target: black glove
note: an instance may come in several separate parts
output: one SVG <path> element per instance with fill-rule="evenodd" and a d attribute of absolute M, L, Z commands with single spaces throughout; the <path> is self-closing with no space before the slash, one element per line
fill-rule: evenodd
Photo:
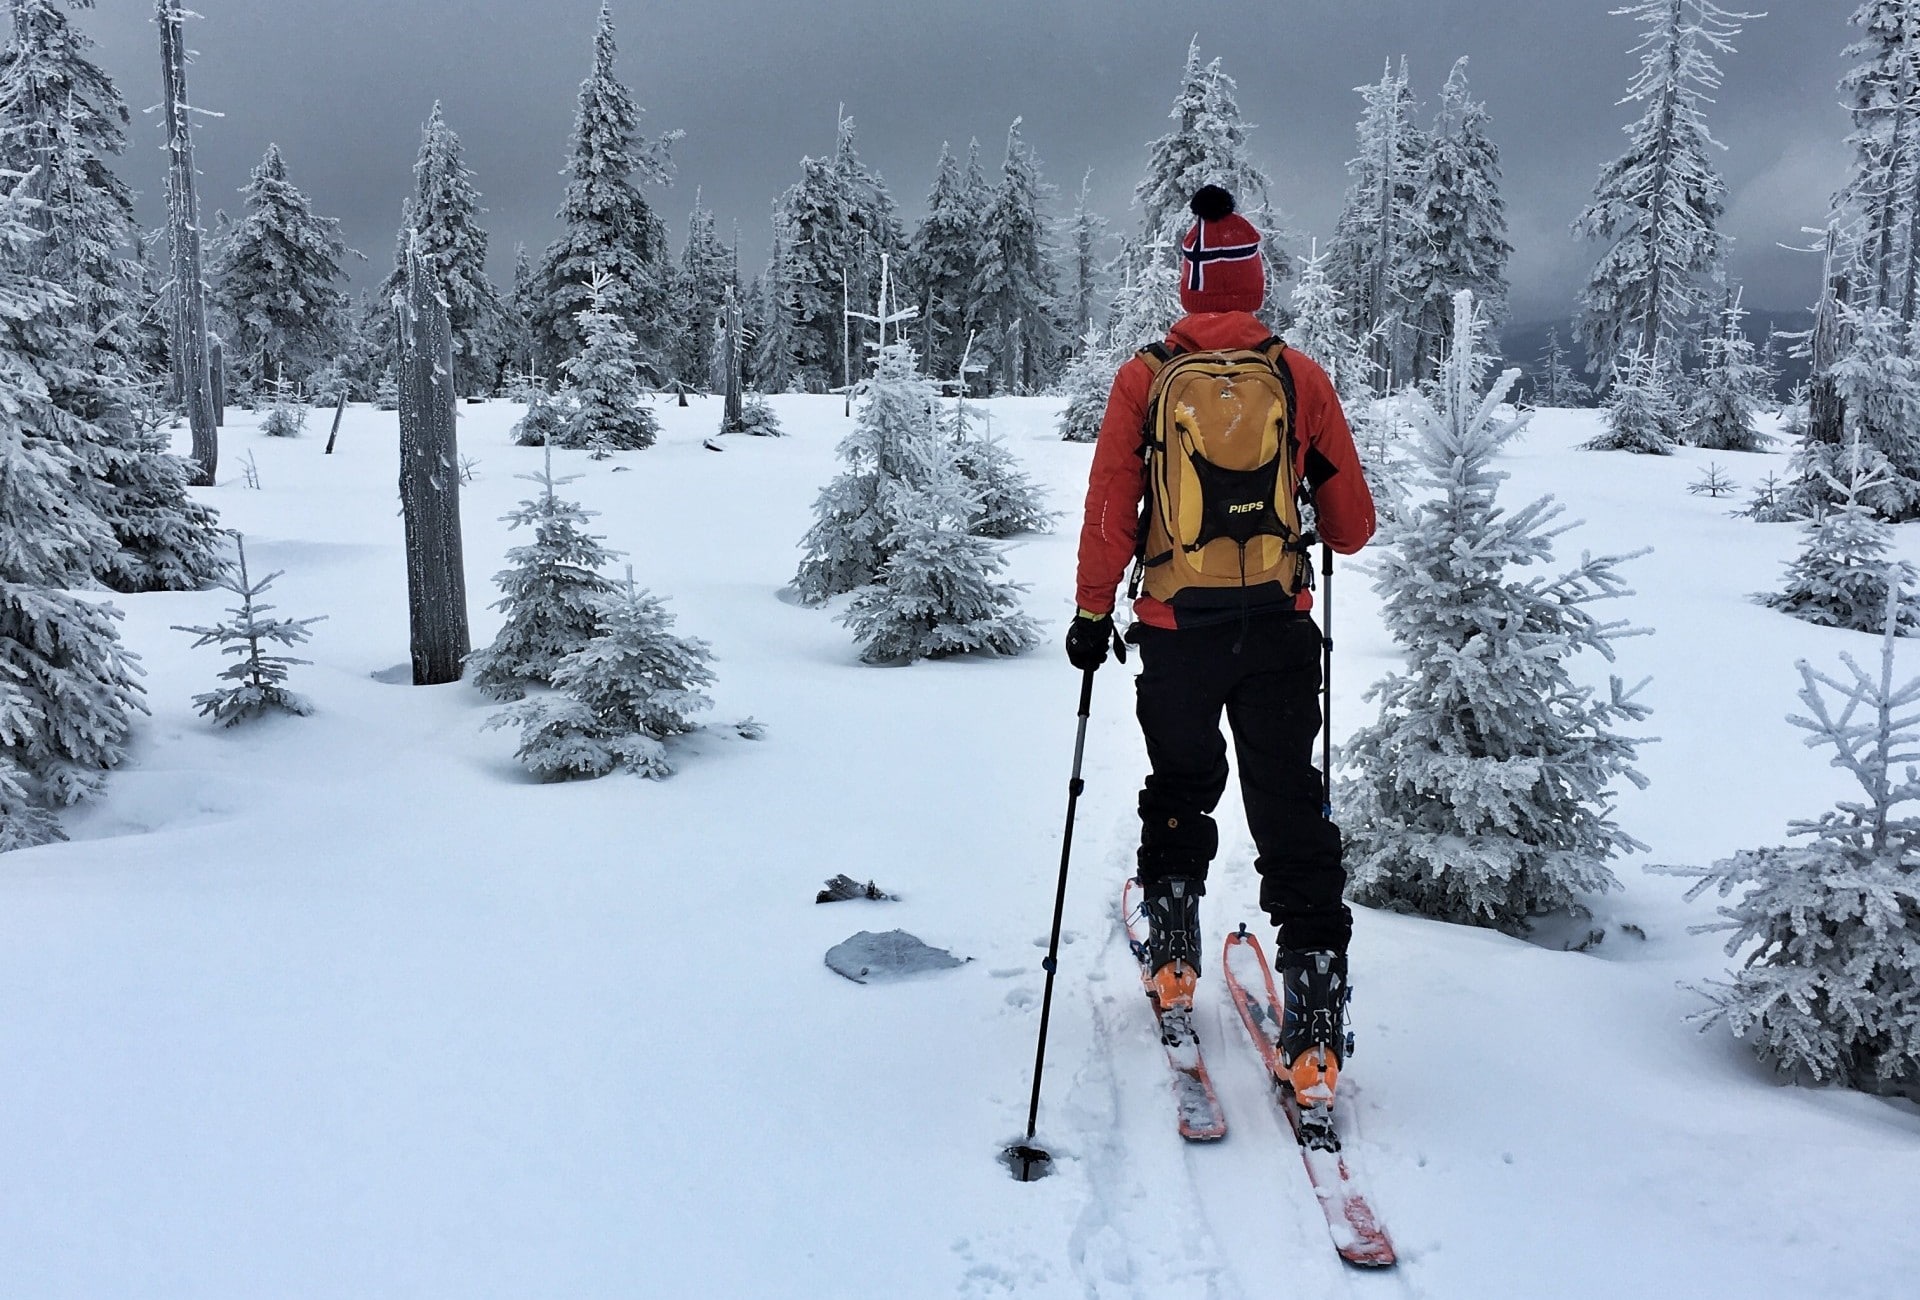
<path fill-rule="evenodd" d="M 1074 667 L 1084 672 L 1097 670 L 1105 661 L 1114 638 L 1114 627 L 1111 615 L 1102 615 L 1096 618 L 1077 613 L 1070 621 L 1065 641 L 1067 656 Z"/>

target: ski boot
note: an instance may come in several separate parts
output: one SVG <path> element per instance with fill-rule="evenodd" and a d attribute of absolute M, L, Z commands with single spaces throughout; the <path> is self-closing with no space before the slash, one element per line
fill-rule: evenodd
<path fill-rule="evenodd" d="M 1349 993 L 1347 956 L 1326 950 L 1309 952 L 1281 949 L 1280 958 L 1284 1005 L 1278 1061 L 1281 1072 L 1279 1083 L 1290 1091 L 1300 1111 L 1303 1130 L 1310 1146 L 1332 1150 L 1339 1148 L 1332 1125 L 1332 1109 L 1340 1068 L 1352 1049 L 1352 1037 L 1345 1024 Z"/>
<path fill-rule="evenodd" d="M 1177 877 L 1142 882 L 1143 912 L 1148 924 L 1148 937 L 1141 958 L 1149 971 L 1155 1000 L 1162 1011 L 1190 1011 L 1200 966 L 1199 901 L 1205 886 L 1199 881 Z"/>

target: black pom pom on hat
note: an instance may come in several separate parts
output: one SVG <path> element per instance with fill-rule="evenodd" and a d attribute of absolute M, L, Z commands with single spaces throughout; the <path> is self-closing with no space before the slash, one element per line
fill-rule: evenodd
<path fill-rule="evenodd" d="M 1217 221 L 1233 214 L 1236 210 L 1235 199 L 1226 189 L 1210 184 L 1199 189 L 1192 197 L 1190 207 L 1195 216 L 1204 221 Z"/>

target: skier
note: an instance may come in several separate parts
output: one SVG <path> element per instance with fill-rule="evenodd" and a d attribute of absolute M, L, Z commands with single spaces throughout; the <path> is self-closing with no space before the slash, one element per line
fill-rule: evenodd
<path fill-rule="evenodd" d="M 1309 498 L 1319 539 L 1344 555 L 1358 551 L 1375 532 L 1374 507 L 1341 405 L 1322 367 L 1282 344 L 1259 318 L 1265 279 L 1258 233 L 1220 187 L 1208 185 L 1191 199 L 1196 222 L 1183 240 L 1180 298 L 1185 313 L 1165 338 L 1121 365 L 1112 387 L 1094 454 L 1078 555 L 1077 611 L 1066 636 L 1067 657 L 1080 671 L 1095 671 L 1110 653 L 1117 583 L 1133 563 L 1134 619 L 1125 639 L 1138 647 L 1137 711 L 1151 765 L 1139 797 L 1141 837 L 1137 861 L 1149 931 L 1144 958 L 1161 1008 L 1189 1008 L 1201 966 L 1198 906 L 1219 837 L 1212 815 L 1229 778 L 1222 709 L 1233 734 L 1248 825 L 1257 847 L 1261 905 L 1276 926 L 1285 1008 L 1280 1061 L 1296 1097 L 1306 1104 L 1330 1103 L 1346 1044 L 1344 1016 L 1351 915 L 1345 904 L 1340 833 L 1330 820 L 1312 749 L 1319 731 L 1322 637 L 1311 615 L 1311 557 L 1295 497 Z"/>

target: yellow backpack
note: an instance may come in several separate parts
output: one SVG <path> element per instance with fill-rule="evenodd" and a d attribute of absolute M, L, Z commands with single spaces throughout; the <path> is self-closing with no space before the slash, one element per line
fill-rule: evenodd
<path fill-rule="evenodd" d="M 1242 606 L 1255 588 L 1268 587 L 1290 598 L 1310 582 L 1309 538 L 1302 536 L 1298 496 L 1294 385 L 1281 339 L 1271 338 L 1254 349 L 1184 352 L 1157 343 L 1137 353 L 1153 374 L 1143 444 L 1148 484 L 1139 534 L 1133 588 L 1181 608 Z"/>

